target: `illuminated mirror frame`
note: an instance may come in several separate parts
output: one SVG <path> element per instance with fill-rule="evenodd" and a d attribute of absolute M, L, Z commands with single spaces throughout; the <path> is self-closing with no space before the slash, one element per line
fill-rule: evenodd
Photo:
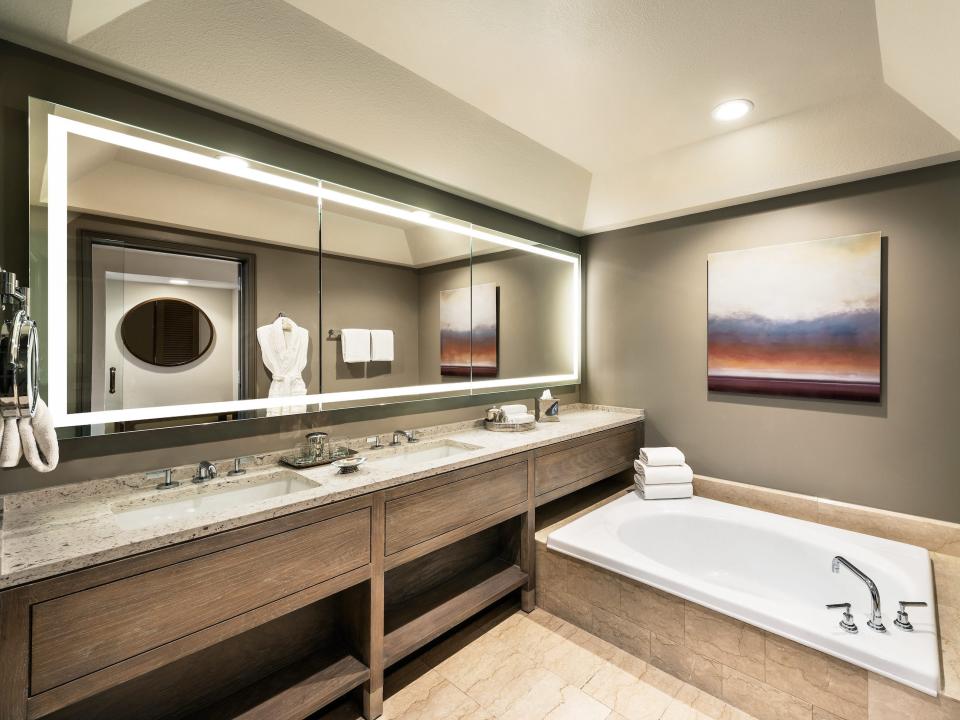
<path fill-rule="evenodd" d="M 270 172 L 262 169 L 221 162 L 215 155 L 207 155 L 193 150 L 47 113 L 47 278 L 67 277 L 68 168 L 67 163 L 68 136 L 72 134 L 230 175 L 317 198 L 319 212 L 324 202 L 343 204 L 411 222 L 568 263 L 573 276 L 570 321 L 571 373 L 567 374 L 409 386 L 393 388 L 326 393 L 289 397 L 264 398 L 76 413 L 69 412 L 67 398 L 67 332 L 48 332 L 47 348 L 43 354 L 47 362 L 47 404 L 52 413 L 56 427 L 73 427 L 155 419 L 255 411 L 289 406 L 293 398 L 299 404 L 322 410 L 325 404 L 349 407 L 340 404 L 380 400 L 396 402 L 430 396 L 434 398 L 477 394 L 516 389 L 580 383 L 581 323 L 581 256 L 477 226 L 456 224 L 440 215 L 401 204 L 312 179 L 299 180 L 287 171 Z M 47 328 L 67 328 L 68 298 L 65 283 L 48 282 Z M 190 144 L 173 138 L 180 146 Z"/>

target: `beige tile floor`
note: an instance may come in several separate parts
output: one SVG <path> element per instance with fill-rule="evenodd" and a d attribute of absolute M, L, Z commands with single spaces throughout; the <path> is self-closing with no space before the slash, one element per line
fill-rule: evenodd
<path fill-rule="evenodd" d="M 539 609 L 528 615 L 511 607 L 492 611 L 403 664 L 386 676 L 383 720 L 752 720 L 752 717 L 626 653 L 612 645 Z M 315 716 L 316 720 L 356 720 L 360 715 L 353 699 Z"/>

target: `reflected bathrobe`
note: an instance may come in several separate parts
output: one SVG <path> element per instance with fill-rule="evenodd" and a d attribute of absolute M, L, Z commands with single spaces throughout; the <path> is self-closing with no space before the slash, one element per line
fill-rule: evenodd
<path fill-rule="evenodd" d="M 302 377 L 302 373 L 307 364 L 309 333 L 289 318 L 280 316 L 273 323 L 257 328 L 257 336 L 261 351 L 264 365 L 271 374 L 271 383 L 267 397 L 294 397 L 306 394 L 306 388 Z M 285 406 L 268 410 L 267 415 L 277 415 L 304 412 L 306 406 Z"/>

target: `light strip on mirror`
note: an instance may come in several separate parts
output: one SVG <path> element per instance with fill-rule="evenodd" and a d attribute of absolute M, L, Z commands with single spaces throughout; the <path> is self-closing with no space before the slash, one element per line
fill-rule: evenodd
<path fill-rule="evenodd" d="M 133 150 L 221 173 L 246 179 L 304 195 L 318 197 L 318 183 L 298 180 L 255 168 L 225 163 L 220 158 L 211 156 L 125 133 L 50 114 L 47 119 L 51 126 L 62 126 L 64 131 L 113 145 Z"/>
<path fill-rule="evenodd" d="M 485 241 L 571 263 L 579 262 L 577 256 L 567 254 L 524 241 L 500 235 L 481 229 L 474 225 L 463 225 L 442 219 L 420 209 L 410 210 L 331 189 L 321 184 L 320 198 L 352 207 L 443 230 L 463 236 Z"/>
<path fill-rule="evenodd" d="M 316 406 L 321 411 L 324 403 L 330 404 L 373 399 L 415 397 L 426 394 L 455 392 L 459 390 L 467 390 L 491 388 L 507 388 L 515 386 L 553 386 L 579 382 L 578 375 L 559 375 L 430 385 L 285 397 L 148 407 L 55 415 L 55 427 L 69 427 L 177 417 L 211 415 L 235 412 L 246 412 L 294 406 Z"/>
<path fill-rule="evenodd" d="M 244 412 L 290 406 L 317 405 L 384 398 L 398 398 L 495 388 L 568 384 L 579 382 L 580 342 L 580 257 L 489 232 L 474 226 L 459 225 L 417 210 L 407 210 L 322 187 L 317 183 L 299 181 L 254 168 L 224 165 L 216 158 L 133 135 L 54 115 L 48 115 L 48 234 L 47 259 L 48 277 L 67 277 L 67 253 L 68 175 L 67 171 L 68 137 L 70 133 L 303 194 L 322 198 L 501 245 L 571 263 L 574 274 L 571 337 L 575 339 L 573 350 L 573 372 L 569 374 L 430 385 L 276 398 L 267 398 L 77 413 L 68 413 L 66 384 L 51 379 L 67 377 L 66 333 L 48 333 L 48 403 L 57 427 L 92 425 L 159 418 Z M 66 283 L 48 283 L 48 327 L 66 327 L 68 312 Z"/>

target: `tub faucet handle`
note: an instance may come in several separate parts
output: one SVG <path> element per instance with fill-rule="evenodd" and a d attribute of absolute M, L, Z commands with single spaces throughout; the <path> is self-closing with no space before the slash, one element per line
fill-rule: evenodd
<path fill-rule="evenodd" d="M 838 625 L 845 631 L 849 633 L 854 634 L 858 632 L 858 629 L 853 619 L 853 617 L 850 611 L 851 607 L 850 603 L 826 604 L 826 609 L 844 609 L 842 617 Z"/>
<path fill-rule="evenodd" d="M 914 628 L 909 619 L 907 609 L 909 607 L 926 607 L 928 602 L 920 601 L 899 601 L 900 608 L 897 613 L 897 617 L 893 624 L 905 632 L 912 632 Z"/>

